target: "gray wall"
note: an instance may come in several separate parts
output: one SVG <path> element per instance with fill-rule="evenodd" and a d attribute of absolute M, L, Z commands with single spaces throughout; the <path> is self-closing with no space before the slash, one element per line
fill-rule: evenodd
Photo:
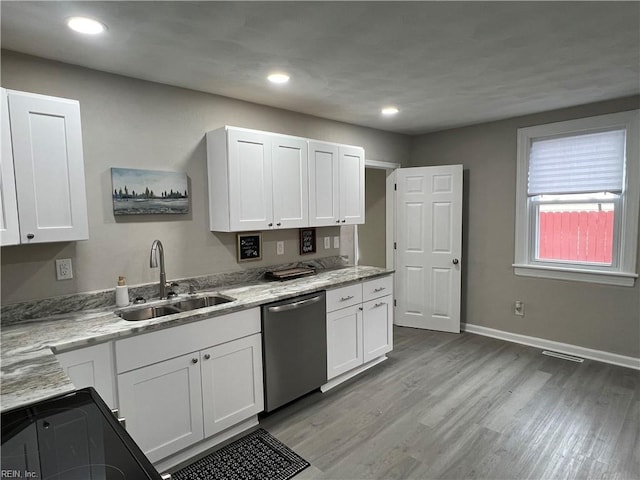
<path fill-rule="evenodd" d="M 516 174 L 516 129 L 522 127 L 639 108 L 639 97 L 611 101 L 423 135 L 414 138 L 409 165 L 414 166 L 460 164 L 464 166 L 465 195 L 463 229 L 463 322 L 515 333 L 543 338 L 629 356 L 640 357 L 640 282 L 636 281 L 634 287 L 622 287 L 515 276 L 513 272 Z M 525 304 L 525 317 L 513 316 L 513 302 L 521 299 Z"/>
<path fill-rule="evenodd" d="M 8 51 L 2 51 L 2 87 L 80 100 L 82 120 L 90 239 L 86 241 L 25 246 L 3 247 L 1 251 L 1 292 L 3 304 L 114 287 L 118 275 L 126 275 L 129 285 L 157 281 L 158 270 L 149 268 L 149 252 L 152 241 L 158 237 L 164 244 L 168 278 L 173 279 L 309 259 L 298 254 L 298 230 L 264 232 L 264 261 L 240 264 L 236 262 L 236 234 L 210 233 L 208 225 L 208 210 L 205 132 L 227 124 L 362 146 L 368 158 L 399 162 L 408 156 L 410 142 L 408 137 L 355 126 L 189 90 L 143 81 L 49 61 Z M 115 218 L 112 212 L 110 167 L 128 167 L 186 172 L 190 179 L 191 214 L 142 218 Z M 74 280 L 55 281 L 55 258 L 73 258 Z M 341 235 L 338 226 L 318 229 L 319 240 L 324 236 Z M 339 249 L 324 250 L 320 241 L 316 257 L 336 255 Z M 275 255 L 277 240 L 285 240 L 285 256 Z"/>
<path fill-rule="evenodd" d="M 365 168 L 365 224 L 358 226 L 358 239 L 359 261 L 359 265 L 369 265 L 381 267 L 386 267 L 386 170 L 371 168 Z"/>

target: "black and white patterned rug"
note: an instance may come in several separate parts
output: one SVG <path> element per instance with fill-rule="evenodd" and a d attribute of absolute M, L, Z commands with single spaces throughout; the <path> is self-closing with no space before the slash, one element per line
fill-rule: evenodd
<path fill-rule="evenodd" d="M 287 480 L 309 466 L 310 464 L 264 430 L 260 428 L 171 475 L 173 480 L 216 480 L 220 479 L 229 480 Z"/>

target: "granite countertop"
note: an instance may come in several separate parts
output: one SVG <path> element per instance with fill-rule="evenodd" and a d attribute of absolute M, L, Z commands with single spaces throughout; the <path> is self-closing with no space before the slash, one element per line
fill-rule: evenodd
<path fill-rule="evenodd" d="M 76 389 L 57 361 L 54 354 L 147 332 L 176 326 L 245 309 L 315 291 L 337 287 L 389 274 L 394 271 L 376 267 L 360 266 L 323 271 L 313 276 L 280 282 L 264 282 L 232 286 L 219 289 L 214 292 L 236 299 L 228 303 L 142 321 L 126 321 L 115 315 L 116 306 L 95 309 L 22 322 L 3 328 L 0 336 L 1 358 L 0 389 L 0 410 L 4 411 Z M 168 302 L 156 301 L 147 304 L 154 305 Z"/>

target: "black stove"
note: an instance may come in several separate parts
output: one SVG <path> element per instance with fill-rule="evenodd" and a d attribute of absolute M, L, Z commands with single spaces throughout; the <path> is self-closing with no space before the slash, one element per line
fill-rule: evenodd
<path fill-rule="evenodd" d="M 126 431 L 118 422 L 108 407 L 93 388 L 90 387 L 2 413 L 0 466 L 2 478 L 35 478 L 41 480 L 162 480 L 161 476 Z"/>

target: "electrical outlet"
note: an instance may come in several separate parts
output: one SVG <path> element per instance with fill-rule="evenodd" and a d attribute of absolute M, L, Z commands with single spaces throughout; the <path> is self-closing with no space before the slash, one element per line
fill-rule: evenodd
<path fill-rule="evenodd" d="M 340 237 L 338 236 L 334 236 L 333 239 L 333 247 L 335 248 L 339 248 L 340 246 Z"/>
<path fill-rule="evenodd" d="M 516 301 L 514 305 L 514 314 L 518 316 L 522 316 L 523 317 L 525 313 L 524 312 L 524 303 L 521 301 Z"/>
<path fill-rule="evenodd" d="M 72 261 L 69 257 L 68 259 L 56 259 L 55 263 L 56 267 L 56 274 L 57 280 L 67 280 L 73 278 Z"/>
<path fill-rule="evenodd" d="M 277 241 L 277 255 L 283 255 L 284 253 L 284 241 Z"/>
<path fill-rule="evenodd" d="M 324 237 L 324 249 L 330 249 L 331 242 L 331 238 L 329 237 Z"/>

